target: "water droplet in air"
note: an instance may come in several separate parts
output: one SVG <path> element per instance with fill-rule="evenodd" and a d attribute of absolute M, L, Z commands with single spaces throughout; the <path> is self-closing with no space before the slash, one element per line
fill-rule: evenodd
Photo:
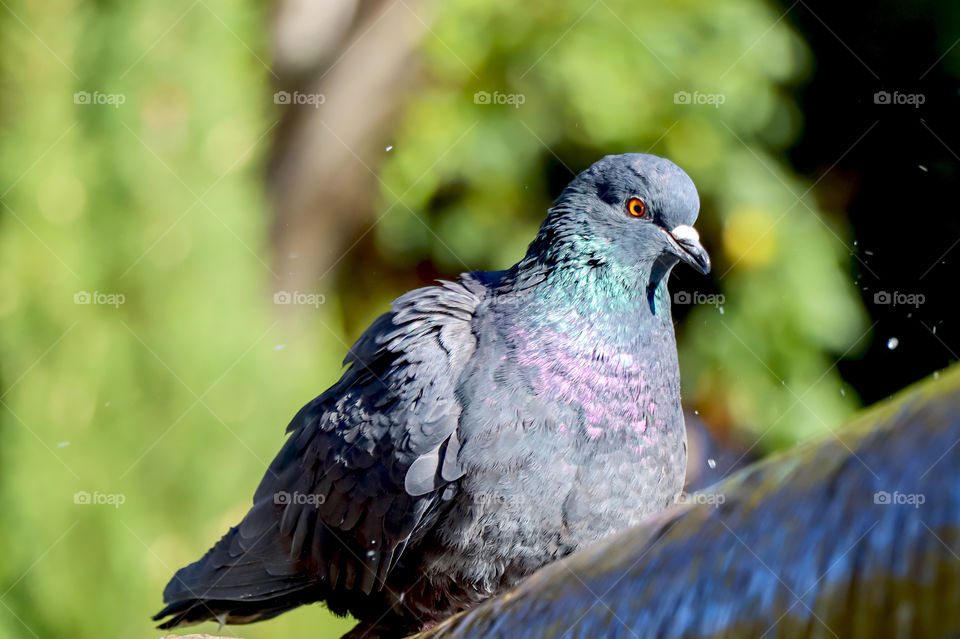
<path fill-rule="evenodd" d="M 893 350 L 897 348 L 899 344 L 899 340 L 895 337 L 890 337 L 886 343 L 888 350 Z"/>
<path fill-rule="evenodd" d="M 710 469 L 715 469 L 716 465 L 716 460 L 711 458 L 707 460 L 707 463 Z"/>
<path fill-rule="evenodd" d="M 278 351 L 282 350 L 286 348 L 286 344 L 278 344 L 274 346 L 274 350 L 277 351 Z"/>
<path fill-rule="evenodd" d="M 724 307 L 722 306 L 718 306 L 718 310 L 721 315 L 725 314 L 724 313 Z"/>
<path fill-rule="evenodd" d="M 389 146 L 387 146 L 385 150 L 387 151 L 385 152 L 390 152 L 392 150 L 393 146 L 391 145 Z"/>

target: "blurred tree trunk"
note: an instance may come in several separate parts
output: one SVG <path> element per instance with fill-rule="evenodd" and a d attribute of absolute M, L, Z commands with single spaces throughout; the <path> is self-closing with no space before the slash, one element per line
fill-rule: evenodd
<path fill-rule="evenodd" d="M 320 4 L 303 0 L 281 0 L 276 11 L 273 30 L 274 68 L 278 90 L 323 95 L 322 104 L 289 104 L 276 107 L 280 113 L 267 180 L 274 216 L 272 239 L 280 290 L 316 290 L 324 285 L 315 281 L 334 267 L 359 231 L 371 222 L 379 188 L 375 172 L 385 152 L 385 140 L 391 118 L 396 113 L 404 88 L 415 76 L 414 50 L 426 30 L 425 18 L 414 13 L 420 5 L 414 0 L 399 3 L 385 0 L 332 0 Z"/>

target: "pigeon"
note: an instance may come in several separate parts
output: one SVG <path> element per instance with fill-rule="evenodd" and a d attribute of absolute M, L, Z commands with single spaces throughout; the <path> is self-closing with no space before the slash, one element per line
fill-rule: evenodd
<path fill-rule="evenodd" d="M 353 615 L 360 623 L 346 637 L 397 637 L 417 632 L 508 589 L 543 566 L 664 510 L 681 491 L 685 474 L 686 445 L 675 338 L 666 283 L 673 267 L 681 261 L 707 274 L 711 262 L 694 228 L 700 201 L 692 179 L 672 161 L 652 155 L 632 153 L 605 157 L 577 176 L 560 194 L 521 261 L 506 271 L 471 273 L 402 295 L 361 336 L 346 355 L 341 379 L 298 411 L 287 429 L 289 436 L 256 490 L 251 511 L 198 561 L 178 571 L 163 592 L 166 607 L 153 618 L 165 629 L 212 620 L 235 625 L 267 619 L 304 604 L 321 601 L 336 615 Z"/>
<path fill-rule="evenodd" d="M 857 638 L 960 638 L 960 369 L 957 365 L 860 414 L 852 423 L 820 441 L 812 441 L 757 462 L 719 484 L 685 497 L 677 506 L 538 571 L 514 589 L 438 625 L 415 639 L 505 639 L 590 637 L 610 639 Z"/>

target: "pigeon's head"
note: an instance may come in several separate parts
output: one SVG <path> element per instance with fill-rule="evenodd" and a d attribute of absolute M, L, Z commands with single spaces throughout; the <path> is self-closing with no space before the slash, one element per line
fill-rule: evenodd
<path fill-rule="evenodd" d="M 565 236 L 565 241 L 592 255 L 595 259 L 627 265 L 635 264 L 649 271 L 658 263 L 669 268 L 681 260 L 706 274 L 710 269 L 710 259 L 693 226 L 699 211 L 698 193 L 690 177 L 674 163 L 655 155 L 632 153 L 604 157 L 574 179 L 561 194 L 546 223 L 555 225 L 556 236 Z"/>

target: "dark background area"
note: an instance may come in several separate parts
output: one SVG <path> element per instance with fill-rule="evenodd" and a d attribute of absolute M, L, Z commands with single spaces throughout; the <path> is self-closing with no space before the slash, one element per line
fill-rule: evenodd
<path fill-rule="evenodd" d="M 957 327 L 960 226 L 957 167 L 960 160 L 960 97 L 955 57 L 949 55 L 958 46 L 960 10 L 956 4 L 939 2 L 888 2 L 854 3 L 812 2 L 784 4 L 789 19 L 804 36 L 814 55 L 815 67 L 809 80 L 795 92 L 805 120 L 802 135 L 787 154 L 795 169 L 815 180 L 829 170 L 815 192 L 834 210 L 846 210 L 857 241 L 853 274 L 879 337 L 862 357 L 840 361 L 839 371 L 856 388 L 865 403 L 871 403 L 958 360 L 960 334 Z M 881 91 L 923 95 L 922 105 L 876 104 L 874 95 Z M 923 295 L 922 305 L 877 303 L 877 293 Z M 885 342 L 896 337 L 899 345 L 892 351 Z"/>

